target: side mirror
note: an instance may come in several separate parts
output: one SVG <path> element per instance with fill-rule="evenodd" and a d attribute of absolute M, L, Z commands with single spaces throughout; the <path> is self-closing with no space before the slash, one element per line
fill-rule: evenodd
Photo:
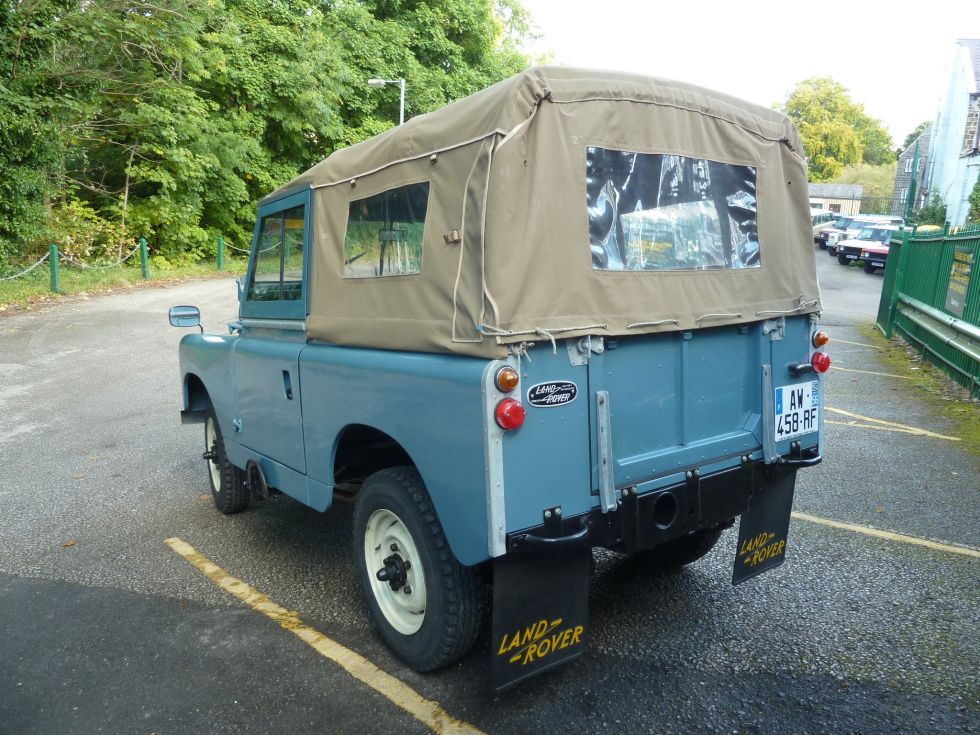
<path fill-rule="evenodd" d="M 168 314 L 169 321 L 172 326 L 179 327 L 199 327 L 203 333 L 203 328 L 200 321 L 200 311 L 196 306 L 182 305 L 170 307 Z"/>

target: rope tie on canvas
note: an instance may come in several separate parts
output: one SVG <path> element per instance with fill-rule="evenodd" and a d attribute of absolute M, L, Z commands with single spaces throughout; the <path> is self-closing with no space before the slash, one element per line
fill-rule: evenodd
<path fill-rule="evenodd" d="M 661 320 L 632 323 L 626 323 L 626 328 L 629 329 L 645 327 L 653 327 L 665 324 L 671 324 L 679 326 L 680 322 L 675 319 L 665 319 Z"/>
<path fill-rule="evenodd" d="M 792 309 L 784 310 L 766 310 L 754 312 L 756 316 L 771 315 L 783 315 L 795 313 L 803 310 L 820 302 L 817 298 L 810 301 L 806 301 L 803 295 L 800 295 L 798 305 Z"/>
<path fill-rule="evenodd" d="M 577 331 L 585 331 L 601 329 L 607 329 L 607 324 L 596 324 L 576 327 L 554 328 L 537 328 L 526 330 L 515 331 L 505 330 L 489 325 L 482 324 L 478 326 L 478 331 L 487 335 L 496 337 L 505 336 L 528 336 L 533 335 L 549 340 L 552 346 L 553 354 L 557 354 L 557 346 L 555 335 L 559 335 L 563 333 Z"/>
<path fill-rule="evenodd" d="M 695 322 L 699 324 L 703 321 L 712 319 L 735 318 L 739 318 L 743 315 L 740 313 L 715 313 L 711 314 L 707 314 L 700 316 L 695 319 Z"/>

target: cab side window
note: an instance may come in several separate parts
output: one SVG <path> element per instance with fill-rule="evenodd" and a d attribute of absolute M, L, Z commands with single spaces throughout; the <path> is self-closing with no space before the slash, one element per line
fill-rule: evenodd
<path fill-rule="evenodd" d="M 303 299 L 303 268 L 305 225 L 305 207 L 301 205 L 293 208 L 267 215 L 261 220 L 252 276 L 246 297 L 250 301 L 298 301 Z"/>

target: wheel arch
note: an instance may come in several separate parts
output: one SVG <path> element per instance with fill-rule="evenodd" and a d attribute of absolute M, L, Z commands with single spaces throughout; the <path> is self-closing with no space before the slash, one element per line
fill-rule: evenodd
<path fill-rule="evenodd" d="M 211 397 L 200 377 L 193 373 L 189 373 L 184 376 L 183 385 L 183 409 L 181 413 L 181 423 L 202 423 L 206 420 L 208 408 L 212 405 Z"/>
<path fill-rule="evenodd" d="M 350 495 L 356 494 L 361 482 L 371 475 L 381 470 L 399 466 L 410 466 L 419 469 L 416 463 L 401 443 L 387 433 L 370 425 L 358 423 L 347 424 L 339 433 L 335 441 L 331 469 L 335 490 Z"/>
<path fill-rule="evenodd" d="M 487 519 L 484 503 L 475 509 L 466 503 L 466 493 L 459 492 L 459 484 L 445 474 L 443 455 L 417 442 L 413 445 L 411 436 L 405 442 L 398 436 L 366 423 L 349 423 L 340 430 L 336 436 L 330 467 L 334 497 L 351 500 L 356 497 L 364 480 L 378 471 L 405 466 L 414 468 L 422 479 L 453 554 L 463 565 L 474 565 L 486 561 L 489 557 L 485 540 L 487 533 Z M 482 499 L 484 490 L 481 482 L 478 495 Z"/>

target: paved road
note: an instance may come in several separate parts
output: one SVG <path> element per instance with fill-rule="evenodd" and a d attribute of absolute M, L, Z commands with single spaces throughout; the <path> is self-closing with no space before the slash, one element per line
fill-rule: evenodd
<path fill-rule="evenodd" d="M 427 728 L 274 623 L 238 602 L 172 552 L 162 541 L 178 535 L 232 574 L 299 614 L 305 623 L 359 653 L 454 715 L 487 732 L 516 733 L 543 729 L 596 733 L 669 732 L 980 732 L 980 559 L 797 519 L 791 532 L 793 554 L 781 569 L 734 589 L 729 585 L 735 540 L 731 531 L 706 559 L 680 572 L 660 575 L 611 553 L 598 553 L 592 596 L 593 644 L 581 660 L 494 700 L 488 696 L 488 640 L 458 666 L 426 677 L 407 671 L 372 636 L 358 593 L 350 553 L 350 507 L 319 515 L 284 497 L 235 517 L 219 516 L 207 495 L 200 426 L 179 426 L 176 348 L 181 332 L 166 325 L 166 306 L 181 302 L 201 305 L 208 330 L 221 331 L 234 314 L 234 288 L 230 281 L 210 281 L 75 301 L 0 319 L 0 690 L 0 733 L 97 732 L 425 732 Z M 977 464 L 951 441 L 928 436 L 833 424 L 828 426 L 828 460 L 800 476 L 795 508 L 804 514 L 980 548 Z M 827 404 L 837 409 L 944 434 L 950 430 L 888 376 L 857 327 L 873 318 L 881 281 L 817 254 L 835 365 L 828 381 Z"/>

